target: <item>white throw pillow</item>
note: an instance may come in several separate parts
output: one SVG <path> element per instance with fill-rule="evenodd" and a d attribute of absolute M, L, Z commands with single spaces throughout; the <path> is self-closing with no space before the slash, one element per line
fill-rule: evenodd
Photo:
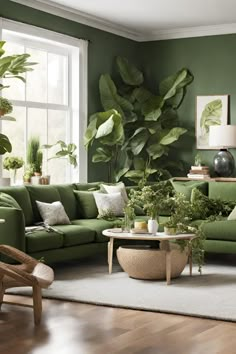
<path fill-rule="evenodd" d="M 236 206 L 235 206 L 231 213 L 229 215 L 227 219 L 230 220 L 236 220 Z"/>
<path fill-rule="evenodd" d="M 93 192 L 96 204 L 98 209 L 99 215 L 102 215 L 110 212 L 115 216 L 121 216 L 125 215 L 123 210 L 125 206 L 125 203 L 123 198 L 120 192 L 116 193 L 108 194 L 105 193 Z"/>
<path fill-rule="evenodd" d="M 46 203 L 38 201 L 36 201 L 37 206 L 40 214 L 45 224 L 51 226 L 61 224 L 71 224 L 71 223 L 65 211 L 64 207 L 60 201 L 58 201 L 51 203 Z"/>
<path fill-rule="evenodd" d="M 123 182 L 119 182 L 119 183 L 113 185 L 101 184 L 102 189 L 103 189 L 109 194 L 114 193 L 118 193 L 120 192 L 126 204 L 128 202 L 128 198 L 125 186 Z"/>

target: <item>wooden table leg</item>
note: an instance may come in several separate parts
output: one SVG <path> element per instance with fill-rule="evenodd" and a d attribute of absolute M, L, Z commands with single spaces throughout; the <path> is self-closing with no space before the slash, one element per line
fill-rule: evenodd
<path fill-rule="evenodd" d="M 108 256 L 107 261 L 109 265 L 109 259 L 110 245 L 110 240 L 107 245 L 107 258 Z"/>
<path fill-rule="evenodd" d="M 192 247 L 191 240 L 188 244 L 189 254 L 188 261 L 189 259 L 189 268 L 190 276 L 192 276 Z"/>
<path fill-rule="evenodd" d="M 171 254 L 170 245 L 168 240 L 163 240 L 165 241 L 161 241 L 161 249 L 165 251 L 166 253 L 166 279 L 167 285 L 170 285 L 171 281 Z"/>
<path fill-rule="evenodd" d="M 112 272 L 112 268 L 113 256 L 113 250 L 114 238 L 111 237 L 110 239 L 109 254 L 109 263 L 108 261 L 109 267 L 109 274 L 113 273 Z"/>

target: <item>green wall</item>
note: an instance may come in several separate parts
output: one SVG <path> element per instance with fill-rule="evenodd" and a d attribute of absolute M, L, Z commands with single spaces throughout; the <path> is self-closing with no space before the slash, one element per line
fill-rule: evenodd
<path fill-rule="evenodd" d="M 175 153 L 173 157 L 177 159 L 181 158 L 185 163 L 186 173 L 194 160 L 194 157 L 198 151 L 202 157 L 204 162 L 212 167 L 212 161 L 216 151 L 212 150 L 200 150 L 196 151 L 195 136 L 195 100 L 197 95 L 220 95 L 229 94 L 229 123 L 236 124 L 236 34 L 231 35 L 227 35 L 193 38 L 159 41 L 150 42 L 142 44 L 142 51 L 143 55 L 142 60 L 143 65 L 146 69 L 146 78 L 152 87 L 157 90 L 158 84 L 162 79 L 183 67 L 187 68 L 194 74 L 194 81 L 188 88 L 187 94 L 179 112 L 180 116 L 181 125 L 189 129 L 188 135 L 183 136 L 176 145 Z M 236 150 L 232 149 L 231 152 L 236 156 Z"/>
<path fill-rule="evenodd" d="M 88 109 L 90 114 L 101 109 L 98 90 L 98 80 L 101 73 L 114 73 L 114 58 L 118 55 L 124 56 L 144 70 L 147 81 L 152 89 L 157 91 L 159 81 L 183 67 L 187 67 L 193 74 L 195 78 L 193 83 L 189 86 L 186 98 L 179 112 L 181 125 L 189 129 L 189 133 L 185 135 L 177 142 L 172 154 L 173 159 L 182 159 L 185 163 L 185 175 L 193 161 L 196 153 L 195 136 L 195 100 L 197 95 L 221 95 L 230 94 L 229 111 L 229 122 L 236 125 L 236 35 L 228 35 L 158 41 L 139 43 L 65 19 L 55 16 L 5 0 L 0 0 L 0 16 L 62 33 L 79 38 L 85 38 L 90 40 L 88 58 Z M 100 180 L 107 180 L 107 174 L 105 165 L 91 163 L 91 158 L 89 155 L 88 176 L 89 181 Z M 205 163 L 212 165 L 212 161 L 215 151 L 200 150 L 201 154 Z M 236 159 L 236 153 L 232 151 Z"/>
<path fill-rule="evenodd" d="M 135 62 L 137 57 L 138 43 L 110 33 L 103 31 L 65 19 L 55 16 L 6 0 L 0 0 L 0 17 L 6 18 L 25 23 L 30 24 L 61 33 L 78 38 L 84 38 L 90 41 L 88 49 L 88 111 L 89 115 L 92 113 L 102 109 L 99 98 L 98 85 L 99 76 L 103 73 L 110 73 L 114 72 L 114 58 L 118 55 L 124 56 L 133 62 Z M 107 178 L 106 167 L 99 164 L 93 164 L 89 155 L 88 177 L 89 181 L 98 180 L 106 180 Z"/>

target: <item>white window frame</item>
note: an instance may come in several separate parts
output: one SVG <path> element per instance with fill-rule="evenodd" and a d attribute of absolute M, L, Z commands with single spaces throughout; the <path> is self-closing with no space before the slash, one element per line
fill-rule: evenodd
<path fill-rule="evenodd" d="M 88 171 L 87 173 L 88 161 L 87 152 L 84 147 L 83 142 L 83 138 L 87 125 L 87 71 L 88 67 L 87 63 L 88 49 L 88 41 L 72 37 L 30 25 L 25 24 L 2 18 L 0 18 L 0 38 L 2 38 L 2 29 L 24 34 L 27 38 L 27 42 L 33 41 L 33 37 L 37 37 L 42 39 L 44 48 L 47 46 L 47 41 L 51 52 L 50 41 L 57 42 L 58 46 L 58 50 L 54 51 L 60 53 L 60 44 L 64 54 L 65 48 L 68 49 L 70 63 L 69 64 L 69 75 L 68 80 L 71 81 L 72 73 L 78 77 L 78 90 L 71 90 L 71 85 L 69 85 L 68 102 L 70 118 L 70 135 L 68 138 L 68 142 L 74 142 L 77 146 L 78 169 L 70 168 L 68 170 L 69 175 L 68 177 L 71 182 L 87 182 Z M 63 110 L 63 105 L 51 104 L 47 103 L 48 109 L 54 109 L 59 108 Z M 42 108 L 43 104 L 39 103 L 32 103 L 29 107 Z M 22 101 L 11 100 L 12 103 L 22 107 Z M 2 171 L 1 172 L 2 167 L 0 165 L 0 175 Z M 23 105 L 27 107 L 26 101 Z"/>

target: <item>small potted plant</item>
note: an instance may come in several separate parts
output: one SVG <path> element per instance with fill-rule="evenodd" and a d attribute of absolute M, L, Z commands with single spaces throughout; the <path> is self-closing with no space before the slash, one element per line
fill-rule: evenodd
<path fill-rule="evenodd" d="M 8 99 L 1 97 L 0 98 L 0 116 L 3 116 L 12 112 L 13 108 L 12 104 L 11 103 Z"/>
<path fill-rule="evenodd" d="M 14 156 L 10 157 L 6 157 L 3 162 L 3 168 L 10 171 L 11 170 L 13 170 L 13 174 L 12 183 L 10 184 L 15 185 L 16 183 L 16 176 L 17 170 L 23 166 L 24 164 L 24 162 L 22 158 Z"/>
<path fill-rule="evenodd" d="M 31 137 L 28 142 L 27 149 L 27 164 L 32 174 L 31 181 L 32 184 L 39 184 L 42 173 L 43 154 L 40 148 L 40 141 L 39 137 Z"/>

